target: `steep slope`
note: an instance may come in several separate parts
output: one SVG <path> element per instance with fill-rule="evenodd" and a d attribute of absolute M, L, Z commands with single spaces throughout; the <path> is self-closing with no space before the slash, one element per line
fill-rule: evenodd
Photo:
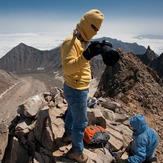
<path fill-rule="evenodd" d="M 153 49 L 152 51 L 149 45 L 145 53 L 141 55 L 137 55 L 141 60 L 142 62 L 148 66 L 149 66 L 154 59 L 158 57 L 154 52 Z"/>
<path fill-rule="evenodd" d="M 149 66 L 156 71 L 162 80 L 163 82 L 163 52 L 161 55 L 153 60 Z"/>
<path fill-rule="evenodd" d="M 22 44 L 20 44 L 14 48 L 3 57 L 0 60 L 0 68 L 9 71 L 19 73 L 23 73 L 39 71 L 45 71 L 50 69 L 51 70 L 55 67 L 57 70 L 60 66 L 60 57 L 59 48 L 54 49 L 56 50 L 43 51 L 39 50 L 21 43 Z"/>
<path fill-rule="evenodd" d="M 7 90 L 7 89 L 13 85 L 19 81 L 17 80 L 19 80 L 17 76 L 12 73 L 8 72 L 5 71 L 0 69 L 0 94 Z"/>
<path fill-rule="evenodd" d="M 158 110 L 159 111 L 161 111 L 163 107 L 163 87 L 161 87 L 161 81 L 156 72 L 152 70 L 152 69 L 145 65 L 132 53 L 124 53 L 123 51 L 119 51 L 121 56 L 120 60 L 115 66 L 111 67 L 107 66 L 102 76 L 96 93 L 96 97 L 102 96 L 105 97 L 109 97 L 121 100 L 123 102 L 129 105 L 131 103 L 136 105 L 145 110 L 149 110 L 153 113 L 159 114 Z"/>
<path fill-rule="evenodd" d="M 155 53 L 153 50 L 151 50 L 149 46 L 148 47 L 145 53 L 141 55 L 137 55 L 141 60 L 144 64 L 150 67 L 157 72 L 157 73 L 162 80 L 163 82 L 163 53 L 159 56 L 156 54 Z"/>

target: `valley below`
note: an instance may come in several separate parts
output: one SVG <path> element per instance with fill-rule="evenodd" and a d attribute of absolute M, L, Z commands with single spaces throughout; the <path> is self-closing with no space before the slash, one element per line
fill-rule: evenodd
<path fill-rule="evenodd" d="M 31 76 L 25 76 L 21 77 L 19 82 L 11 89 L 6 92 L 0 99 L 0 123 L 4 122 L 4 123 L 9 125 L 11 121 L 17 114 L 17 112 L 18 106 L 22 104 L 28 98 L 34 95 L 36 95 L 42 92 L 48 91 L 48 88 L 46 84 L 42 81 Z"/>
<path fill-rule="evenodd" d="M 46 92 L 51 90 L 52 87 L 57 87 L 61 89 L 62 89 L 63 81 L 63 79 L 59 79 L 55 76 L 50 75 L 46 73 L 33 73 L 29 74 L 23 74 L 19 76 L 20 80 L 20 81 L 15 84 L 9 89 L 3 93 L 0 97 L 0 123 L 4 123 L 8 125 L 10 125 L 10 123 L 14 118 L 17 114 L 17 110 L 19 106 L 20 105 L 26 101 L 29 98 L 40 93 Z M 93 95 L 95 92 L 96 91 L 98 82 L 97 83 L 96 79 L 93 79 L 89 90 L 89 97 L 93 97 Z"/>

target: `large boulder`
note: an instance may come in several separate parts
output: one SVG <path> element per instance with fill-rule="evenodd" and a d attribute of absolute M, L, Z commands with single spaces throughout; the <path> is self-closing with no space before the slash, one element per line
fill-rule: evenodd
<path fill-rule="evenodd" d="M 4 155 L 8 142 L 8 135 L 9 133 L 8 126 L 3 123 L 1 124 L 0 125 L 0 163 L 2 160 Z"/>

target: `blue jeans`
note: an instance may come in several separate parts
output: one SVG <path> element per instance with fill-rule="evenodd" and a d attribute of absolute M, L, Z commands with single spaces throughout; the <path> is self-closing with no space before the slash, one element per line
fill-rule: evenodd
<path fill-rule="evenodd" d="M 78 154 L 82 153 L 84 147 L 83 140 L 85 127 L 86 127 L 88 123 L 87 114 L 87 101 L 88 89 L 83 90 L 79 90 L 72 88 L 68 86 L 64 83 L 64 95 L 66 100 L 68 104 L 67 112 L 65 120 L 65 131 L 66 135 L 71 135 L 72 141 L 72 148 L 73 152 L 80 153 Z"/>

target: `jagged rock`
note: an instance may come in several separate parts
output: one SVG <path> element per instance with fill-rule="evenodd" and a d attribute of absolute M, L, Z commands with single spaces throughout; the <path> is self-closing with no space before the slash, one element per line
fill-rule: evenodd
<path fill-rule="evenodd" d="M 54 96 L 54 100 L 56 96 L 61 95 L 59 94 L 63 91 L 61 90 L 60 89 L 56 87 L 52 87 L 50 91 L 50 93 L 52 96 L 53 98 Z"/>
<path fill-rule="evenodd" d="M 2 161 L 9 163 L 21 163 L 22 161 L 28 163 L 28 162 L 30 158 L 28 151 L 26 150 L 27 146 L 24 144 L 20 144 L 19 140 L 15 137 L 13 137 L 10 141 L 10 147 L 7 152 L 6 155 L 5 159 Z"/>
<path fill-rule="evenodd" d="M 97 124 L 105 128 L 106 128 L 106 121 L 100 109 L 88 109 L 87 116 L 88 114 L 88 121 L 89 119 L 88 123 L 91 124 Z"/>
<path fill-rule="evenodd" d="M 95 96 L 97 99 L 101 97 L 109 98 L 113 98 L 115 102 L 122 103 L 126 105 L 130 103 L 135 104 L 138 108 L 138 106 L 143 110 L 149 109 L 151 111 L 155 113 L 160 114 L 159 110 L 163 107 L 163 89 L 160 84 L 160 80 L 158 76 L 155 71 L 154 71 L 145 65 L 132 53 L 127 53 L 127 54 L 122 51 L 119 51 L 120 57 L 120 59 L 118 63 L 116 63 L 113 67 L 107 66 L 102 76 L 97 89 Z M 107 103 L 109 100 L 105 102 Z M 133 108 L 129 110 L 133 110 Z M 153 105 L 156 104 L 157 102 L 157 105 Z"/>
<path fill-rule="evenodd" d="M 113 161 L 113 157 L 112 156 L 108 150 L 109 149 L 103 148 L 105 149 L 101 148 L 95 148 L 97 149 L 92 150 L 94 149 L 88 150 L 90 149 L 84 149 L 84 154 L 86 154 L 89 158 L 87 162 L 85 163 L 111 163 Z M 57 159 L 56 163 L 60 163 L 64 162 L 69 163 L 75 163 L 76 161 L 71 160 L 67 158 L 64 156 L 65 157 L 61 157 L 58 161 Z"/>
<path fill-rule="evenodd" d="M 8 127 L 6 124 L 2 123 L 1 125 L 0 123 L 0 163 L 2 160 L 4 155 L 8 142 L 8 136 L 9 132 Z"/>
<path fill-rule="evenodd" d="M 66 107 L 66 106 L 63 101 L 63 98 L 59 96 L 55 99 L 55 101 L 57 108 L 61 108 Z"/>
<path fill-rule="evenodd" d="M 56 145 L 57 138 L 61 138 L 63 136 L 64 130 L 64 123 L 61 117 L 62 116 L 64 112 L 63 110 L 55 109 L 56 108 L 51 109 L 47 106 L 42 109 L 41 109 L 39 113 L 36 121 L 36 125 L 34 129 L 34 134 L 36 139 L 41 143 L 43 147 L 51 151 L 52 151 L 56 148 L 55 143 Z"/>
<path fill-rule="evenodd" d="M 150 46 L 148 46 L 146 51 L 145 54 L 139 55 L 137 55 L 141 60 L 144 64 L 149 65 L 150 65 L 153 60 L 158 57 L 158 54 L 157 56 L 153 50 L 151 50 Z"/>
<path fill-rule="evenodd" d="M 46 131 L 46 129 L 49 117 L 49 107 L 47 106 L 46 105 L 43 109 L 42 108 L 38 114 L 37 120 L 36 121 L 36 125 L 34 129 L 34 133 L 35 137 L 38 142 L 42 143 L 43 146 L 48 149 L 53 149 L 53 143 L 54 139 L 52 137 L 52 141 L 51 138 L 49 141 L 48 137 L 46 139 L 46 136 L 48 136 Z"/>
<path fill-rule="evenodd" d="M 34 159 L 35 162 L 38 163 L 36 162 L 41 163 L 48 163 L 54 161 L 53 158 L 52 158 L 49 156 L 45 154 L 40 152 L 41 153 L 35 152 Z M 32 161 L 31 163 L 33 163 Z"/>
<path fill-rule="evenodd" d="M 20 155 L 26 159 L 25 163 L 41 162 L 46 159 L 46 163 L 49 163 L 53 161 L 58 162 L 58 163 L 63 160 L 66 160 L 66 162 L 72 161 L 65 157 L 66 154 L 71 147 L 71 145 L 66 145 L 61 142 L 61 139 L 64 133 L 64 121 L 63 116 L 65 112 L 67 104 L 64 101 L 63 95 L 61 90 L 57 91 L 55 88 L 55 93 L 52 94 L 47 92 L 44 95 L 42 101 L 47 100 L 46 105 L 41 108 L 37 107 L 34 115 L 29 117 L 29 113 L 31 115 L 33 114 L 27 112 L 23 110 L 20 115 L 19 118 L 15 118 L 12 122 L 10 129 L 12 131 L 12 135 L 17 137 L 11 138 L 10 143 L 10 149 L 7 153 L 8 158 L 5 157 L 4 160 L 10 160 L 10 162 L 20 163 Z M 124 143 L 123 142 L 123 137 L 118 129 L 114 130 L 113 127 L 108 127 L 110 122 L 115 120 L 116 116 L 114 112 L 108 109 L 104 108 L 98 105 L 93 109 L 88 109 L 88 118 L 90 124 L 98 124 L 107 129 L 111 136 L 110 143 L 113 150 L 117 150 L 122 148 Z M 109 163 L 113 159 L 107 148 L 103 148 L 99 146 L 96 148 L 92 148 L 86 145 L 84 152 L 89 155 L 90 162 L 105 162 Z M 49 108 L 49 104 L 52 100 L 54 102 L 54 106 L 50 107 Z M 32 99 L 26 101 L 30 103 L 33 102 L 33 98 L 29 98 Z M 58 104 L 61 104 L 63 106 L 62 108 L 58 107 Z M 31 155 L 27 157 L 27 153 L 31 152 Z M 13 153 L 13 150 L 17 152 Z M 121 138 L 116 138 L 119 136 Z"/>
<path fill-rule="evenodd" d="M 19 121 L 15 128 L 15 134 L 19 137 L 24 135 L 28 133 L 29 133 L 29 131 L 33 130 L 35 126 L 35 123 L 37 122 L 33 121 L 31 123 L 31 120 L 27 119 L 26 118 L 23 122 L 21 119 L 20 123 Z M 30 121 L 30 123 L 28 122 Z"/>
<path fill-rule="evenodd" d="M 113 150 L 117 151 L 123 148 L 124 143 L 123 142 L 123 136 L 120 132 L 120 130 L 119 132 L 117 126 L 113 126 L 109 124 L 107 124 L 107 130 L 109 131 L 110 135 L 110 141 L 109 139 L 110 145 L 111 145 Z"/>
<path fill-rule="evenodd" d="M 49 107 L 55 107 L 55 102 L 53 101 L 49 101 L 48 104 Z"/>
<path fill-rule="evenodd" d="M 56 87 L 53 87 L 49 93 L 48 92 L 44 93 L 44 97 L 47 102 L 48 102 L 48 106 L 50 107 L 54 107 L 61 108 L 67 107 L 67 103 L 64 98 L 63 92 L 64 91 Z"/>
<path fill-rule="evenodd" d="M 40 108 L 35 110 L 35 114 L 33 116 L 29 116 L 30 113 L 23 112 L 13 120 L 10 129 L 12 136 L 10 141 L 8 145 L 9 149 L 5 154 L 4 163 L 22 163 L 20 157 L 26 158 L 25 159 L 24 163 L 44 163 L 43 160 L 47 163 L 56 162 L 56 163 L 67 162 L 74 162 L 67 158 L 66 154 L 71 147 L 71 144 L 65 145 L 61 140 L 64 133 L 64 117 L 66 109 L 67 103 L 65 103 L 62 90 L 55 90 L 53 94 L 47 92 L 43 94 L 44 99 L 41 101 L 44 101 L 47 97 L 47 101 L 44 106 Z M 102 163 L 110 163 L 114 159 L 109 151 L 110 149 L 118 155 L 122 155 L 126 146 L 128 145 L 132 138 L 132 131 L 125 125 L 129 125 L 128 116 L 124 114 L 116 113 L 109 109 L 101 106 L 101 102 L 105 102 L 105 100 L 100 99 L 100 103 L 97 98 L 97 105 L 93 108 L 88 108 L 88 120 L 89 124 L 95 124 L 100 125 L 108 131 L 110 135 L 109 146 L 106 146 L 103 148 L 98 144 L 95 149 L 90 146 L 85 144 L 85 148 L 84 153 L 89 156 L 89 163 L 93 162 Z M 125 110 L 123 106 L 118 103 L 109 99 L 109 102 L 113 104 L 114 107 L 120 107 L 117 109 Z M 49 106 L 50 102 L 54 102 L 54 106 Z M 58 107 L 59 105 L 63 107 Z"/>
<path fill-rule="evenodd" d="M 47 103 L 44 98 L 43 94 L 38 94 L 40 95 L 36 95 L 30 98 L 23 104 L 19 106 L 18 110 L 18 114 L 23 115 L 27 117 L 31 117 L 36 116 L 37 112 L 46 105 L 47 105 Z"/>
<path fill-rule="evenodd" d="M 115 113 L 115 118 L 116 116 L 115 121 L 115 122 L 119 122 L 123 123 L 125 121 L 129 119 L 129 118 L 130 117 L 125 114 L 121 114 Z"/>
<path fill-rule="evenodd" d="M 112 111 L 107 109 L 103 109 L 101 110 L 103 117 L 104 115 L 104 118 L 111 121 L 115 121 L 116 117 L 115 113 Z"/>
<path fill-rule="evenodd" d="M 121 107 L 121 105 L 119 103 L 111 101 L 106 101 L 100 104 L 102 105 L 102 106 L 106 108 L 115 112 L 116 109 Z"/>
<path fill-rule="evenodd" d="M 92 160 L 92 162 L 97 163 L 111 163 L 113 159 L 113 158 L 110 153 L 106 148 L 102 149 L 103 148 L 99 148 L 95 149 L 92 153 L 90 150 L 85 150 L 84 153 L 88 155 L 90 160 Z"/>
<path fill-rule="evenodd" d="M 44 97 L 47 102 L 50 102 L 52 100 L 52 96 L 50 94 L 45 96 L 44 94 L 45 97 Z"/>
<path fill-rule="evenodd" d="M 163 83 L 163 73 L 162 69 L 163 65 L 163 52 L 159 57 L 155 58 L 149 66 L 156 71 L 159 76 L 162 80 Z"/>

